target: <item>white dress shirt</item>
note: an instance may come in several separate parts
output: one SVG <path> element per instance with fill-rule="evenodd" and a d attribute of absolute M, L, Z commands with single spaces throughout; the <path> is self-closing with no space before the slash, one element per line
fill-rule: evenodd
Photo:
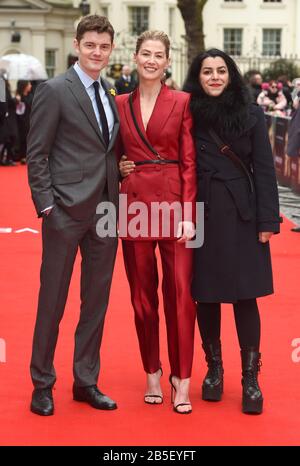
<path fill-rule="evenodd" d="M 87 93 L 91 100 L 95 115 L 99 126 L 102 132 L 102 128 L 98 109 L 96 101 L 95 92 L 93 85 L 95 80 L 92 78 L 81 69 L 79 64 L 77 61 L 74 65 L 74 69 L 78 75 L 81 81 L 85 88 Z M 106 116 L 109 130 L 110 138 L 111 136 L 114 124 L 114 116 L 110 105 L 109 100 L 101 84 L 100 76 L 97 81 L 99 82 L 99 92 Z"/>

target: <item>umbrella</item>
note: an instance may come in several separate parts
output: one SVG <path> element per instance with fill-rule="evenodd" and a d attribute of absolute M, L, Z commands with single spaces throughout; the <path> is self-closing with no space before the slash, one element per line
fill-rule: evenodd
<path fill-rule="evenodd" d="M 6 69 L 8 79 L 19 80 L 43 80 L 48 79 L 45 69 L 38 59 L 33 56 L 20 53 L 21 54 L 11 54 L 5 55 L 0 58 L 0 69 Z"/>

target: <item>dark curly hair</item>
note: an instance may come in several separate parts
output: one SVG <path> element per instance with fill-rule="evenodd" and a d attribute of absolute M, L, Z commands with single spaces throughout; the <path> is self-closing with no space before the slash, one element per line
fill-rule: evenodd
<path fill-rule="evenodd" d="M 203 61 L 207 58 L 212 57 L 212 58 L 221 57 L 225 62 L 227 66 L 229 74 L 229 83 L 228 88 L 235 88 L 236 90 L 240 89 L 241 90 L 245 88 L 246 86 L 241 73 L 235 62 L 229 55 L 224 52 L 216 48 L 212 48 L 197 55 L 190 66 L 183 88 L 184 91 L 194 94 L 204 93 L 201 85 L 199 80 L 199 76 Z"/>
<path fill-rule="evenodd" d="M 183 90 L 191 94 L 191 102 L 190 106 L 194 121 L 195 126 L 201 125 L 203 127 L 214 127 L 217 132 L 229 139 L 243 132 L 249 115 L 250 94 L 241 74 L 234 60 L 226 53 L 216 48 L 212 48 L 197 55 L 190 66 L 185 83 L 184 82 Z M 200 73 L 203 61 L 210 57 L 214 58 L 219 57 L 223 59 L 228 69 L 229 75 L 229 84 L 220 96 L 209 96 L 203 89 L 200 82 Z"/>

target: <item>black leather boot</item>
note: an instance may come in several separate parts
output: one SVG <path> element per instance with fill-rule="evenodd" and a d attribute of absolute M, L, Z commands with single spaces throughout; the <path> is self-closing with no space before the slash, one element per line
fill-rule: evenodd
<path fill-rule="evenodd" d="M 223 389 L 223 373 L 224 373 L 222 360 L 221 347 L 221 343 L 219 340 L 215 342 L 205 343 L 202 344 L 206 357 L 205 357 L 208 367 L 208 371 L 202 385 L 202 399 L 209 401 L 220 401 L 222 397 Z"/>
<path fill-rule="evenodd" d="M 263 410 L 263 397 L 257 379 L 261 364 L 260 359 L 261 355 L 256 348 L 250 348 L 246 350 L 241 350 L 242 370 L 242 382 L 243 390 L 242 405 L 242 409 L 243 413 L 256 414 L 261 414 Z"/>

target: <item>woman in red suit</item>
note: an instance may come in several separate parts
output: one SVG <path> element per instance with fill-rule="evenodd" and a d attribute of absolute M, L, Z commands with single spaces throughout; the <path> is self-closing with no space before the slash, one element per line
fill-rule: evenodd
<path fill-rule="evenodd" d="M 168 68 L 170 43 L 166 33 L 155 31 L 146 31 L 137 40 L 135 59 L 139 80 L 139 86 L 133 93 L 117 96 L 116 100 L 120 116 L 121 126 L 118 152 L 120 156 L 124 154 L 120 166 L 122 177 L 121 194 L 127 194 L 128 213 L 134 202 L 142 202 L 147 208 L 147 214 L 140 218 L 142 223 L 148 225 L 147 232 L 143 231 L 139 234 L 130 230 L 130 221 L 126 225 L 128 231 L 121 233 L 125 266 L 130 287 L 132 304 L 135 312 L 135 322 L 144 369 L 147 375 L 147 386 L 144 399 L 148 404 L 162 404 L 163 398 L 160 383 L 162 372 L 159 351 L 158 280 L 158 275 L 155 251 L 158 245 L 161 257 L 163 274 L 162 289 L 167 330 L 168 350 L 171 369 L 170 381 L 172 388 L 172 399 L 176 413 L 186 414 L 192 411 L 189 395 L 189 385 L 192 367 L 195 315 L 195 306 L 190 294 L 192 263 L 192 249 L 185 247 L 185 242 L 194 237 L 194 226 L 191 213 L 186 213 L 176 227 L 176 214 L 170 216 L 170 232 L 166 235 L 162 224 L 155 230 L 160 214 L 150 213 L 152 205 L 163 202 L 169 207 L 171 203 L 195 205 L 196 195 L 196 173 L 194 144 L 191 133 L 192 123 L 189 107 L 189 95 L 183 92 L 170 90 L 162 82 L 164 71 Z"/>

